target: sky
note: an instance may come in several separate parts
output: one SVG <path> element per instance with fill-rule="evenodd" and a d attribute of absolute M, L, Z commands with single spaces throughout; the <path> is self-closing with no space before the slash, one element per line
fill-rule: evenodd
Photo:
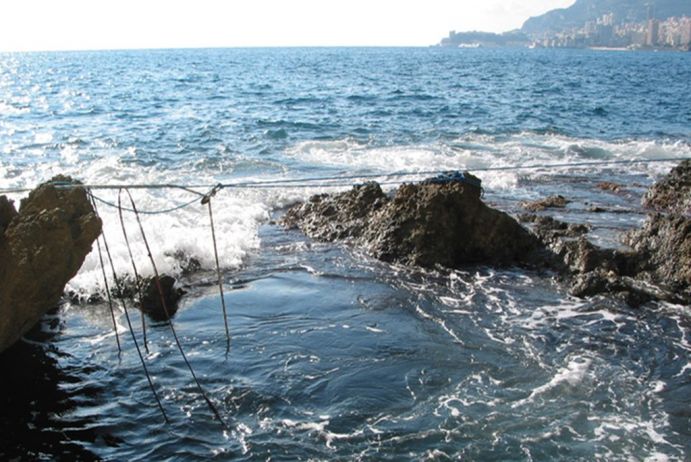
<path fill-rule="evenodd" d="M 0 51 L 78 50 L 159 48 L 284 46 L 424 46 L 436 44 L 451 31 L 479 30 L 497 32 L 519 28 L 528 17 L 573 4 L 573 0 L 252 0 L 0 0 Z"/>

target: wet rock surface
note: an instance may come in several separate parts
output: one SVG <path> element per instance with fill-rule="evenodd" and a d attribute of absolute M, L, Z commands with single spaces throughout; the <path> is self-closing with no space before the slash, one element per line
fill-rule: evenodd
<path fill-rule="evenodd" d="M 178 303 L 185 291 L 180 288 L 176 287 L 176 279 L 167 275 L 161 275 L 158 279 L 158 284 L 155 276 L 143 281 L 143 287 L 139 306 L 141 310 L 153 319 L 157 321 L 165 321 L 176 314 L 178 307 Z M 161 292 L 163 296 L 163 303 L 161 297 Z"/>
<path fill-rule="evenodd" d="M 3 229 L 0 241 L 0 352 L 10 346 L 34 325 L 46 312 L 57 304 L 62 295 L 65 285 L 78 271 L 101 230 L 101 221 L 94 212 L 83 188 L 61 189 L 49 183 L 38 186 L 23 200 L 18 213 L 6 198 L 0 199 L 0 224 Z M 74 182 L 70 177 L 57 177 L 50 181 L 63 182 Z"/>
<path fill-rule="evenodd" d="M 691 304 L 691 161 L 685 160 L 651 188 L 643 199 L 643 206 L 656 209 L 655 213 L 650 213 L 641 229 L 628 233 L 623 240 L 636 251 L 640 257 L 640 266 L 639 279 L 660 286 L 667 292 L 675 295 L 675 298 L 683 303 Z"/>
<path fill-rule="evenodd" d="M 538 200 L 529 202 L 525 202 L 521 204 L 523 208 L 529 211 L 535 212 L 544 210 L 550 208 L 564 208 L 570 201 L 564 197 L 560 195 L 554 195 Z"/>
<path fill-rule="evenodd" d="M 281 220 L 285 226 L 298 228 L 312 238 L 329 241 L 344 240 L 362 248 L 383 261 L 429 267 L 441 266 L 455 268 L 470 264 L 509 265 L 532 264 L 543 247 L 536 238 L 506 213 L 490 208 L 481 201 L 479 188 L 459 181 L 444 183 L 404 184 L 389 198 L 376 183 L 366 183 L 341 194 L 314 196 L 309 201 L 291 208 Z"/>
<path fill-rule="evenodd" d="M 648 190 L 643 200 L 643 206 L 654 207 L 657 211 L 649 214 L 643 227 L 622 236 L 622 240 L 631 250 L 600 249 L 585 237 L 586 228 L 562 223 L 550 217 L 531 215 L 522 216 L 522 221 L 532 223 L 533 230 L 543 243 L 555 253 L 563 264 L 562 271 L 570 275 L 571 293 L 580 297 L 606 293 L 614 294 L 634 307 L 652 299 L 664 300 L 682 304 L 691 304 L 691 220 L 688 209 L 691 198 L 691 167 L 688 161 L 684 161 Z"/>
<path fill-rule="evenodd" d="M 285 226 L 298 228 L 312 238 L 327 241 L 344 241 L 364 249 L 383 261 L 426 267 L 456 268 L 468 265 L 518 265 L 556 270 L 570 287 L 570 293 L 579 297 L 610 294 L 635 307 L 651 300 L 663 300 L 685 304 L 691 304 L 691 223 L 688 212 L 691 169 L 686 160 L 651 189 L 645 198 L 645 205 L 654 204 L 665 211 L 651 214 L 642 228 L 624 236 L 623 241 L 630 249 L 600 248 L 588 239 L 589 226 L 585 224 L 567 223 L 536 213 L 523 214 L 519 218 L 530 230 L 524 228 L 508 215 L 485 205 L 480 198 L 480 189 L 459 181 L 439 183 L 404 184 L 389 197 L 374 183 L 367 183 L 340 194 L 314 196 L 307 202 L 292 207 L 281 220 Z M 564 206 L 570 201 L 562 196 L 551 196 L 546 199 L 522 206 L 532 211 Z"/>

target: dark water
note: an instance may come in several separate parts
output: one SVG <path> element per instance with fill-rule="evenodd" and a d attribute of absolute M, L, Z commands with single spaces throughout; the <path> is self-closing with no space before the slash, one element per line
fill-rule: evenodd
<path fill-rule="evenodd" d="M 0 458 L 152 460 L 685 460 L 691 448 L 691 339 L 688 307 L 651 303 L 635 310 L 611 298 L 573 299 L 550 273 L 472 268 L 444 275 L 385 265 L 343 246 L 315 243 L 269 223 L 287 204 L 330 188 L 322 186 L 220 191 L 214 203 L 232 335 L 231 350 L 227 355 L 219 299 L 210 272 L 213 260 L 207 219 L 200 205 L 145 219 L 157 262 L 164 271 L 179 274 L 190 255 L 201 261 L 204 271 L 192 276 L 175 323 L 189 359 L 229 427 L 223 430 L 198 393 L 164 323 L 151 326 L 148 362 L 172 424 L 165 426 L 154 402 L 119 310 L 118 321 L 124 351 L 119 358 L 106 305 L 67 305 L 9 359 L 13 380 L 5 380 Z M 249 49 L 27 54 L 0 54 L 0 188 L 33 186 L 57 173 L 69 173 L 91 183 L 164 183 L 208 184 L 235 180 L 380 173 L 607 160 L 691 157 L 691 55 L 680 53 L 627 53 L 559 50 L 320 49 Z M 559 191 L 574 201 L 556 217 L 593 225 L 592 240 L 616 247 L 618 233 L 641 223 L 640 198 L 646 187 L 675 163 L 481 173 L 488 203 L 517 214 L 519 201 Z M 153 210 L 190 200 L 180 191 L 137 191 L 134 196 L 143 208 Z M 118 270 L 129 269 L 115 212 L 101 206 Z M 101 287 L 96 259 L 92 254 L 70 288 L 87 294 Z M 607 179 L 627 186 L 620 195 L 599 190 L 594 185 Z M 588 211 L 595 205 L 609 209 L 600 215 Z M 116 196 L 103 190 L 101 198 L 111 202 Z M 27 370 L 41 370 L 40 384 Z M 134 249 L 145 260 L 141 242 Z"/>

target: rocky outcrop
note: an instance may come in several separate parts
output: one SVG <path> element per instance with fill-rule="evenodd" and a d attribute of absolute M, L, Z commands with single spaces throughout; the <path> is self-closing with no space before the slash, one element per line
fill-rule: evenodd
<path fill-rule="evenodd" d="M 643 199 L 643 206 L 655 209 L 653 213 L 649 214 L 643 227 L 626 235 L 624 241 L 636 251 L 641 261 L 638 278 L 642 280 L 659 286 L 683 303 L 691 304 L 691 161 L 685 160 L 651 188 Z"/>
<path fill-rule="evenodd" d="M 33 190 L 22 202 L 18 214 L 14 208 L 13 204 L 4 197 L 0 197 L 0 284 L 0 352 L 17 340 L 35 324 L 47 311 L 55 306 L 62 295 L 65 285 L 78 271 L 101 230 L 101 222 L 90 205 L 86 192 L 83 188 L 59 188 L 50 183 L 46 183 Z M 69 177 L 56 177 L 51 181 L 74 182 Z"/>
<path fill-rule="evenodd" d="M 313 196 L 308 202 L 292 207 L 281 220 L 285 226 L 299 228 L 307 235 L 319 240 L 349 242 L 383 261 L 419 266 L 456 268 L 471 264 L 500 266 L 513 265 L 548 268 L 558 271 L 569 284 L 572 295 L 583 297 L 605 293 L 616 296 L 634 307 L 653 299 L 691 304 L 691 225 L 688 208 L 691 197 L 691 169 L 687 160 L 650 190 L 644 204 L 664 210 L 650 215 L 643 228 L 627 235 L 625 239 L 631 250 L 600 248 L 588 239 L 589 225 L 569 224 L 550 217 L 533 213 L 521 215 L 520 220 L 530 226 L 530 232 L 506 214 L 482 203 L 479 181 L 429 181 L 418 184 L 404 184 L 389 198 L 376 183 L 363 184 L 341 194 Z M 537 212 L 552 207 L 563 207 L 569 202 L 563 196 L 553 196 L 523 206 Z M 603 183 L 601 189 L 618 193 L 622 189 Z"/>
<path fill-rule="evenodd" d="M 371 255 L 384 261 L 427 267 L 441 266 L 455 268 L 470 264 L 507 265 L 532 264 L 543 248 L 537 239 L 507 214 L 489 207 L 482 202 L 480 188 L 463 180 L 401 185 L 390 199 L 376 183 L 366 183 L 341 194 L 313 196 L 309 201 L 291 208 L 282 219 L 283 225 L 299 228 L 310 237 L 325 241 L 345 240 L 368 251 Z"/>
<path fill-rule="evenodd" d="M 552 259 L 545 261 L 546 266 L 552 267 L 562 274 L 569 286 L 569 291 L 572 295 L 583 297 L 606 293 L 613 294 L 633 305 L 638 305 L 652 298 L 621 278 L 635 273 L 634 254 L 611 249 L 602 249 L 591 242 L 587 237 L 590 227 L 583 224 L 566 223 L 547 216 L 528 214 L 519 217 L 522 222 L 530 224 L 533 232 L 552 253 Z"/>
<path fill-rule="evenodd" d="M 650 189 L 643 199 L 644 206 L 656 209 L 648 217 L 642 228 L 628 233 L 621 239 L 631 250 L 602 249 L 590 242 L 585 235 L 588 228 L 582 225 L 567 224 L 549 217 L 534 215 L 523 215 L 521 221 L 532 223 L 533 231 L 539 238 L 556 256 L 562 272 L 569 275 L 570 293 L 580 297 L 606 293 L 620 297 L 634 307 L 653 298 L 684 304 L 691 304 L 691 218 L 688 213 L 691 202 L 691 162 L 684 161 Z"/>
<path fill-rule="evenodd" d="M 670 173 L 659 181 L 648 190 L 643 199 L 643 206 L 657 211 L 685 215 L 691 214 L 691 160 L 685 160 L 676 167 L 672 169 Z"/>

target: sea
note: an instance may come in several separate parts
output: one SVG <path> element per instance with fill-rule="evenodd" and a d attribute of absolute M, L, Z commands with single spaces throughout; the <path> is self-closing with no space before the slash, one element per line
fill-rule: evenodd
<path fill-rule="evenodd" d="M 122 305 L 115 299 L 112 318 L 96 247 L 65 291 L 71 295 L 1 360 L 0 460 L 261 461 L 303 460 L 685 461 L 691 457 L 691 313 L 689 307 L 653 301 L 635 309 L 613 296 L 574 298 L 563 280 L 551 271 L 471 266 L 455 270 L 413 268 L 383 263 L 346 244 L 316 242 L 278 223 L 286 208 L 315 194 L 347 190 L 351 185 L 375 179 L 389 192 L 402 182 L 420 181 L 435 171 L 468 170 L 482 179 L 485 202 L 516 217 L 523 211 L 520 203 L 560 193 L 572 202 L 547 213 L 563 221 L 590 224 L 589 240 L 604 247 L 621 248 L 620 235 L 641 225 L 647 217 L 640 200 L 649 186 L 691 153 L 691 53 L 542 49 L 350 48 L 221 49 L 0 53 L 0 190 L 23 190 L 63 173 L 92 186 L 184 185 L 202 195 L 222 183 L 211 201 L 231 341 L 226 338 L 208 211 L 192 191 L 176 188 L 131 188 L 159 272 L 174 276 L 186 292 L 172 321 L 186 356 L 221 423 L 213 414 L 185 364 L 168 324 L 146 318 L 148 352 L 144 350 L 140 312 L 130 303 L 124 305 L 169 423 L 164 422 L 141 366 Z M 124 279 L 132 268 L 117 209 L 119 189 L 92 189 L 116 270 Z M 140 273 L 153 274 L 134 214 L 125 209 L 122 217 Z M 7 193 L 18 204 L 27 192 Z M 598 187 L 604 181 L 621 186 L 615 190 Z"/>

